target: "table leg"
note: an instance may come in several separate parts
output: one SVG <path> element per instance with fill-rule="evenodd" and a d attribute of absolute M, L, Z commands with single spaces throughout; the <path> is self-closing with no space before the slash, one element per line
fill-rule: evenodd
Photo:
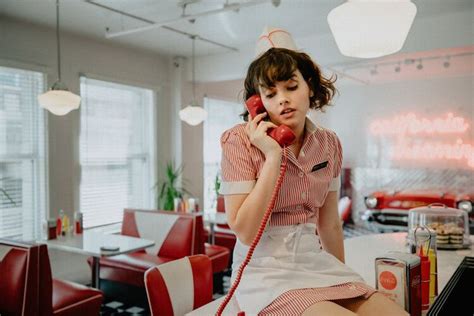
<path fill-rule="evenodd" d="M 92 287 L 98 289 L 100 289 L 100 258 L 96 257 L 93 257 L 92 260 Z"/>
<path fill-rule="evenodd" d="M 209 225 L 210 230 L 209 243 L 213 245 L 215 244 L 215 224 L 211 222 Z"/>

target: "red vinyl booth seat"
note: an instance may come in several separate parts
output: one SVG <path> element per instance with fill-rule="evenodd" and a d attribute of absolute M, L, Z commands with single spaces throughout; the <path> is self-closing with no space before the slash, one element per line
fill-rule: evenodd
<path fill-rule="evenodd" d="M 215 245 L 223 246 L 229 249 L 232 254 L 236 241 L 236 237 L 227 224 L 216 224 L 214 230 L 214 235 Z M 225 205 L 224 196 L 220 195 L 217 198 L 216 212 L 225 213 Z M 205 234 L 205 238 L 209 238 L 210 233 L 206 229 Z"/>
<path fill-rule="evenodd" d="M 144 288 L 144 274 L 149 268 L 181 258 L 197 254 L 205 254 L 210 257 L 214 273 L 222 272 L 226 269 L 229 263 L 230 251 L 226 248 L 205 243 L 202 214 L 198 213 L 189 214 L 166 211 L 148 210 L 125 209 L 122 226 L 121 234 L 129 236 L 155 240 L 157 246 L 153 248 L 132 253 L 100 259 L 100 278 L 132 285 Z M 149 224 L 154 223 L 167 222 L 171 220 L 173 224 L 166 228 L 156 228 L 152 233 L 140 226 L 138 217 Z"/>
<path fill-rule="evenodd" d="M 5 256 L 0 265 L 0 315 L 13 316 L 19 315 L 26 316 L 34 315 L 47 316 L 66 316 L 99 315 L 103 297 L 102 292 L 75 283 L 59 280 L 52 278 L 50 262 L 46 245 L 27 245 L 21 246 L 16 243 L 1 242 L 1 244 L 13 247 Z"/>
<path fill-rule="evenodd" d="M 212 267 L 209 257 L 204 255 L 195 255 L 180 259 L 158 266 L 148 269 L 145 274 L 145 285 L 151 313 L 156 316 L 169 316 L 182 315 L 200 307 L 212 301 L 213 286 Z"/>
<path fill-rule="evenodd" d="M 38 246 L 22 244 L 2 242 L 1 245 L 11 248 L 6 254 L 0 264 L 0 315 L 9 315 L 13 316 L 26 315 L 33 315 L 38 309 L 38 293 L 39 289 L 38 280 L 38 276 L 36 266 L 38 264 L 39 250 Z"/>

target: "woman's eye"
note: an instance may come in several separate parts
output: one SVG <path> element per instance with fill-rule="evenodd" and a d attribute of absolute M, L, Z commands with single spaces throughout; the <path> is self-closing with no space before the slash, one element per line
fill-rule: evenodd
<path fill-rule="evenodd" d="M 273 93 L 269 93 L 271 94 L 266 94 L 266 98 L 271 98 L 276 94 Z"/>
<path fill-rule="evenodd" d="M 298 87 L 298 85 L 293 86 L 286 88 L 291 91 L 293 91 L 297 89 Z"/>

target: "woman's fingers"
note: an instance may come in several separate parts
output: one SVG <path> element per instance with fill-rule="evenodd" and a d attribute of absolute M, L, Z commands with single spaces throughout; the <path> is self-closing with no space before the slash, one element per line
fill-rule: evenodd
<path fill-rule="evenodd" d="M 247 127 L 248 127 L 250 131 L 252 131 L 256 129 L 259 123 L 260 122 L 267 116 L 267 112 L 264 112 L 257 115 L 248 122 Z"/>

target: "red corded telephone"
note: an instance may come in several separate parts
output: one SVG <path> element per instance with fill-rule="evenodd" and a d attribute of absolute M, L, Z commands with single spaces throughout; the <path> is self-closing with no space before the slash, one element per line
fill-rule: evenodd
<path fill-rule="evenodd" d="M 288 127 L 284 125 L 281 125 L 276 128 L 273 128 L 269 130 L 268 134 L 279 143 L 281 147 L 288 146 L 293 143 L 296 137 L 292 130 Z M 260 95 L 256 94 L 248 98 L 246 102 L 246 106 L 252 118 L 261 113 L 266 112 L 266 110 L 261 99 Z"/>
<path fill-rule="evenodd" d="M 217 316 L 221 316 L 225 308 L 229 302 L 240 282 L 244 270 L 250 261 L 253 253 L 262 236 L 273 209 L 275 205 L 279 190 L 283 181 L 287 165 L 287 149 L 286 147 L 293 143 L 296 137 L 292 130 L 287 126 L 281 125 L 268 131 L 268 135 L 277 141 L 283 149 L 283 157 L 280 169 L 280 174 L 274 189 L 272 195 L 269 205 L 264 215 L 258 231 L 252 243 L 249 248 L 247 255 L 245 259 L 240 266 L 235 279 L 227 295 L 219 307 L 215 315 Z M 246 106 L 253 119 L 257 115 L 266 111 L 260 96 L 256 94 L 247 99 Z M 245 312 L 241 311 L 236 316 L 245 316 Z"/>

